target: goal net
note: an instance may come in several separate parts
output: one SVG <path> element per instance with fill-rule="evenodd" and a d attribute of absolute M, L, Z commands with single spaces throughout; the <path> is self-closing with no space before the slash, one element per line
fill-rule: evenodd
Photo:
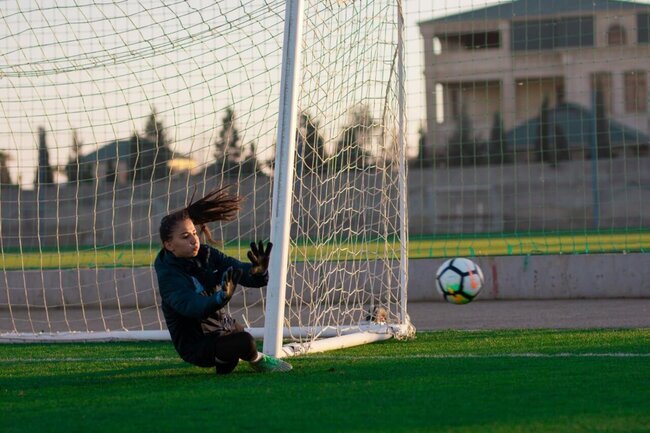
<path fill-rule="evenodd" d="M 287 267 L 270 271 L 281 276 L 283 299 L 271 302 L 279 288 L 239 289 L 227 309 L 259 338 L 273 326 L 285 342 L 293 342 L 278 355 L 339 347 L 344 343 L 318 344 L 328 336 L 354 344 L 413 333 L 406 310 L 406 213 L 403 75 L 400 1 L 306 1 L 194 2 L 141 0 L 132 2 L 57 2 L 56 6 L 16 2 L 3 5 L 0 45 L 0 257 L 0 340 L 167 338 L 152 262 L 160 247 L 157 228 L 162 217 L 212 188 L 228 185 L 246 200 L 236 221 L 210 226 L 221 251 L 245 261 L 250 242 L 273 239 Z M 278 233 L 276 215 L 280 190 L 288 194 L 286 230 Z M 287 32 L 298 39 L 293 54 L 286 44 Z M 296 61 L 293 82 L 287 75 L 287 62 Z M 291 24 L 289 7 L 301 12 Z M 281 315 L 276 323 L 268 320 L 269 312 Z M 288 160 L 276 157 L 289 149 L 292 153 Z M 293 100 L 287 100 L 287 90 L 295 89 Z"/>

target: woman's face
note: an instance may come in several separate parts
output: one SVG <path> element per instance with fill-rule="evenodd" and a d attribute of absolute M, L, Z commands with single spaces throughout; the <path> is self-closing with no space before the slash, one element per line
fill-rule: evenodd
<path fill-rule="evenodd" d="M 173 230 L 171 239 L 164 242 L 164 247 L 178 258 L 191 258 L 196 256 L 199 250 L 200 242 L 193 222 L 189 219 L 185 219 L 178 222 Z"/>

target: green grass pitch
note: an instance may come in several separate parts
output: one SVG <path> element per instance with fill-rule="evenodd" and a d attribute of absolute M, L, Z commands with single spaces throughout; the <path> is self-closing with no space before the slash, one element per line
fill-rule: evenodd
<path fill-rule="evenodd" d="M 294 370 L 284 374 L 257 374 L 243 363 L 229 376 L 216 377 L 211 370 L 192 367 L 178 359 L 170 342 L 0 345 L 0 432 L 27 432 L 303 432 L 650 432 L 650 329 L 631 330 L 578 330 L 441 331 L 417 334 L 414 340 L 385 342 L 293 359 Z"/>
<path fill-rule="evenodd" d="M 646 252 L 650 250 L 650 231 L 628 231 L 607 233 L 576 233 L 572 232 L 559 234 L 538 233 L 511 235 L 480 236 L 418 237 L 410 238 L 408 244 L 408 257 L 412 259 L 429 258 L 489 256 L 543 254 L 629 252 Z M 0 256 L 0 268 L 6 271 L 15 270 L 50 269 L 82 269 L 128 267 L 150 267 L 159 251 L 160 245 L 129 245 L 98 248 L 91 246 L 81 247 L 77 250 L 71 249 L 5 249 Z M 327 257 L 331 260 L 354 260 L 385 255 L 387 246 L 396 256 L 400 251 L 399 245 L 393 241 L 364 242 L 333 242 L 316 245 L 301 243 L 293 247 L 292 257 L 298 259 L 309 257 Z M 245 260 L 249 242 L 240 242 L 218 246 L 228 255 Z"/>

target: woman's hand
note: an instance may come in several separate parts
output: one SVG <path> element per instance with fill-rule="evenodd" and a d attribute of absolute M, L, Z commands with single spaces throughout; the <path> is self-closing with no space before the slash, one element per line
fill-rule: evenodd
<path fill-rule="evenodd" d="M 248 258 L 253 265 L 250 271 L 251 275 L 259 276 L 267 273 L 269 265 L 270 258 L 270 254 L 272 249 L 273 244 L 270 242 L 267 243 L 266 250 L 264 247 L 263 241 L 259 241 L 257 246 L 253 241 L 251 244 L 251 250 L 247 254 Z"/>
<path fill-rule="evenodd" d="M 232 297 L 235 291 L 237 285 L 242 275 L 242 269 L 234 269 L 230 266 L 224 273 L 222 277 L 221 289 L 224 294 L 224 304 L 228 302 Z"/>

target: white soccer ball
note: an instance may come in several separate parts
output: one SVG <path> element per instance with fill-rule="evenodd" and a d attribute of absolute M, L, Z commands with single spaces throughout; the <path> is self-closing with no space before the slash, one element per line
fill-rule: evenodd
<path fill-rule="evenodd" d="M 479 266 L 471 260 L 464 258 L 452 258 L 444 262 L 438 269 L 436 275 L 436 287 L 446 301 L 456 304 L 466 304 L 472 301 L 480 292 L 484 284 L 484 278 L 483 273 Z"/>

